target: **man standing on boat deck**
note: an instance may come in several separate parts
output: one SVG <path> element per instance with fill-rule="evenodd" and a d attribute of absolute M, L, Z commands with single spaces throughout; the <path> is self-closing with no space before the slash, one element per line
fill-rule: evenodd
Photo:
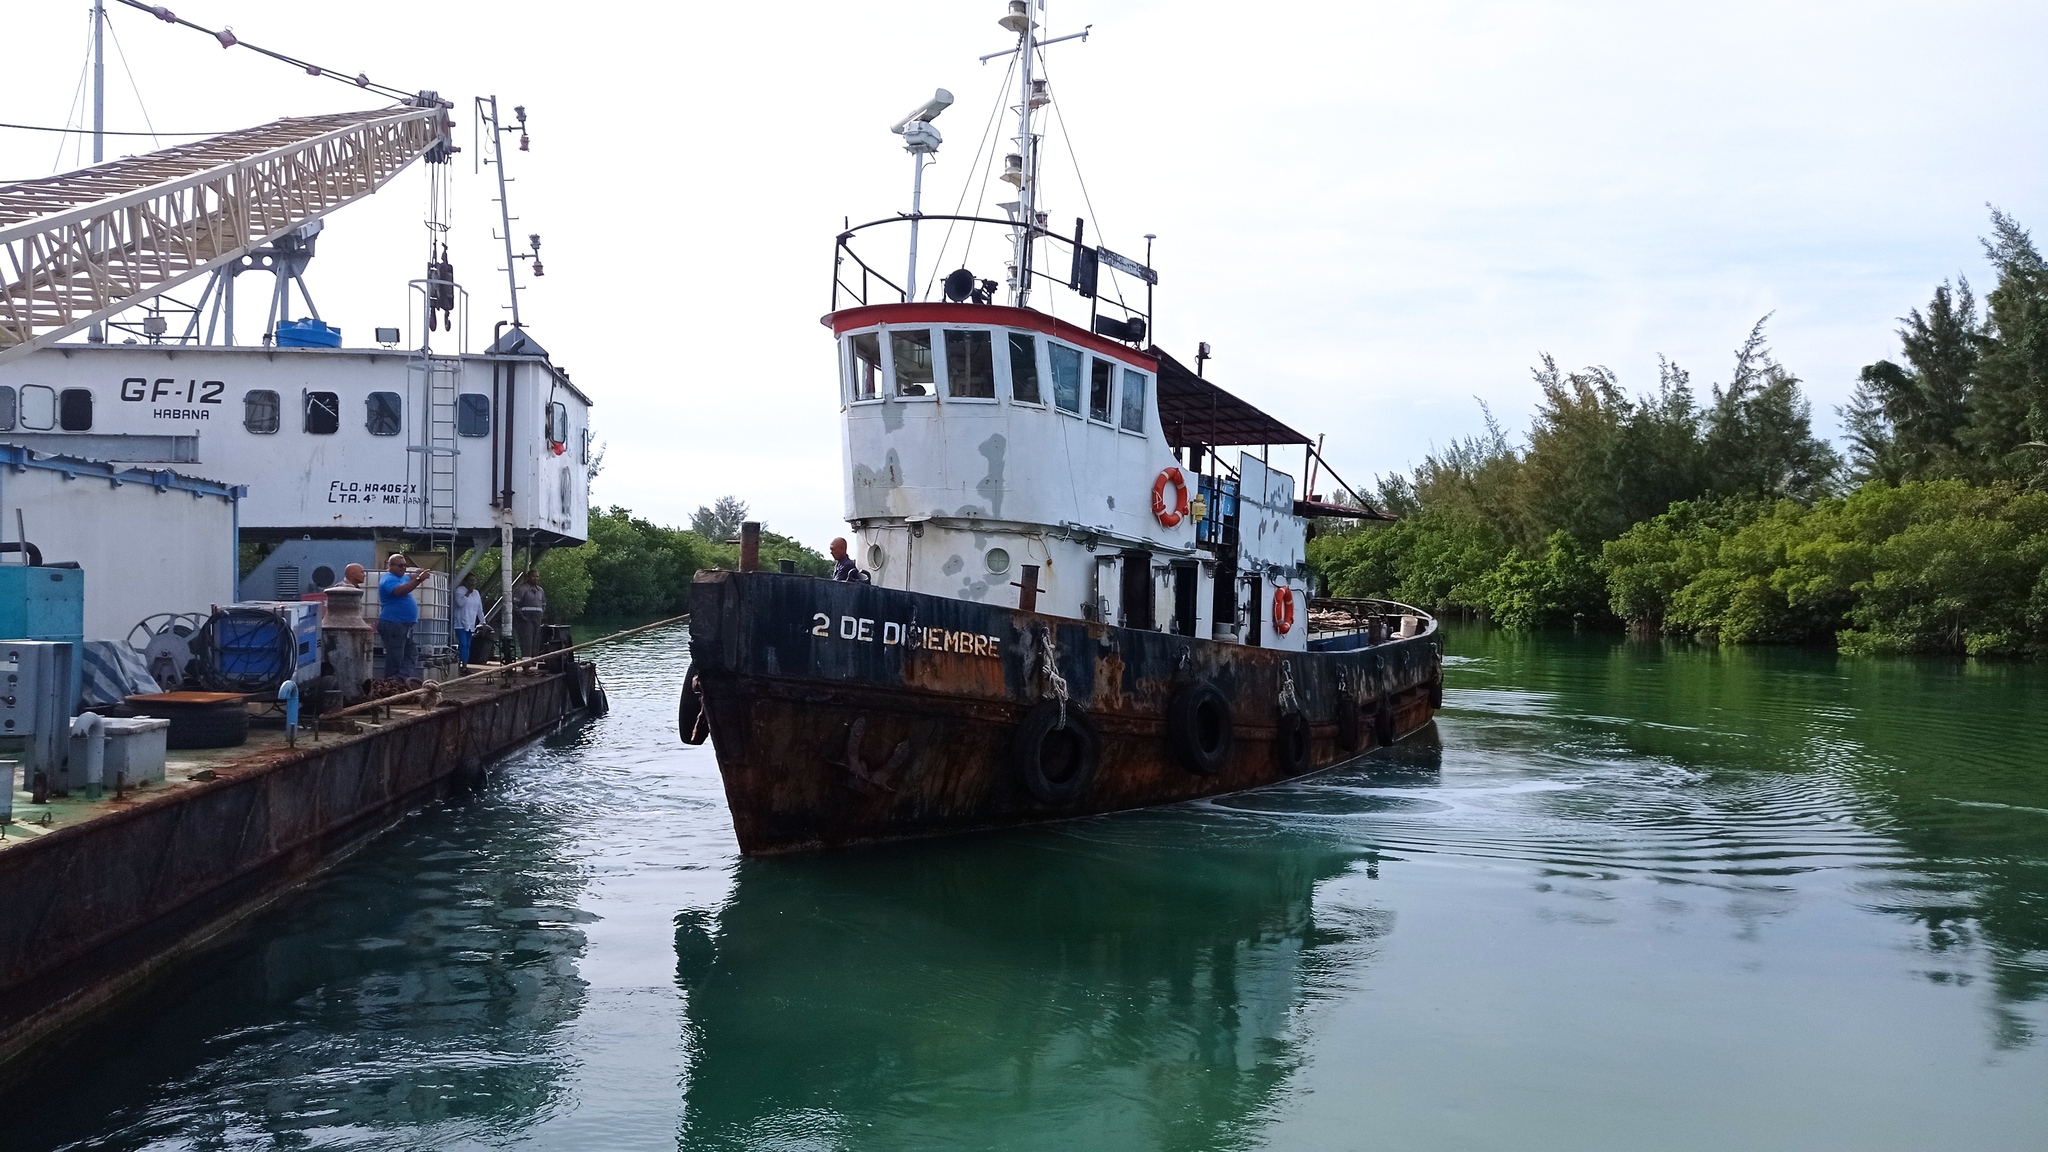
<path fill-rule="evenodd" d="M 834 538 L 830 544 L 830 551 L 835 563 L 832 579 L 839 582 L 869 582 L 869 576 L 859 569 L 848 553 L 848 541 L 844 538 Z"/>
<path fill-rule="evenodd" d="M 512 592 L 512 600 L 516 615 L 514 624 L 521 657 L 530 657 L 538 654 L 546 604 L 546 597 L 536 572 L 530 568 L 521 575 Z"/>
<path fill-rule="evenodd" d="M 452 626 L 457 640 L 459 661 L 466 674 L 474 632 L 484 617 L 481 597 L 475 586 L 474 574 L 464 576 L 454 595 Z"/>
<path fill-rule="evenodd" d="M 412 593 L 426 578 L 426 571 L 411 568 L 405 554 L 395 553 L 388 557 L 386 570 L 379 580 L 379 615 L 377 630 L 385 655 L 384 675 L 388 678 L 410 679 L 420 676 L 420 653 L 412 633 L 419 617 L 418 604 Z"/>

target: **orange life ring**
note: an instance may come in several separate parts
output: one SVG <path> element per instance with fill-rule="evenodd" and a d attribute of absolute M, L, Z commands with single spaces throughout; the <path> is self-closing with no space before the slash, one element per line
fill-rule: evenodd
<path fill-rule="evenodd" d="M 1185 477 L 1178 467 L 1168 466 L 1157 476 L 1152 491 L 1152 509 L 1155 516 L 1164 527 L 1170 528 L 1178 525 L 1189 511 L 1189 496 Z M 1169 508 L 1165 499 L 1165 490 L 1170 483 L 1178 494 L 1175 505 Z"/>
<path fill-rule="evenodd" d="M 1284 585 L 1275 586 L 1273 599 L 1272 612 L 1273 623 L 1276 633 L 1284 635 L 1290 631 L 1295 621 L 1295 608 L 1291 589 Z"/>

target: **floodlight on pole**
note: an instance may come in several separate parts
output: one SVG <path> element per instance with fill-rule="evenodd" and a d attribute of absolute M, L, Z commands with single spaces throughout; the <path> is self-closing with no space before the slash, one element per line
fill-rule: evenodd
<path fill-rule="evenodd" d="M 918 231 L 921 214 L 921 191 L 922 173 L 927 156 L 935 154 L 943 138 L 932 121 L 955 101 L 949 90 L 941 88 L 935 91 L 934 97 L 893 124 L 890 131 L 904 137 L 906 151 L 912 154 L 914 167 L 908 271 L 905 290 L 905 301 L 915 300 L 916 294 Z"/>

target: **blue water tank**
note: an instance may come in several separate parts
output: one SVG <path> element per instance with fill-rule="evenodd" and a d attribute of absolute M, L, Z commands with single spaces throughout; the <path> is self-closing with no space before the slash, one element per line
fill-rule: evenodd
<path fill-rule="evenodd" d="M 275 329 L 275 344 L 280 347 L 340 347 L 341 333 L 339 329 L 328 325 L 316 318 L 303 318 L 297 321 L 285 320 L 278 323 Z"/>
<path fill-rule="evenodd" d="M 81 569 L 0 563 L 0 638 L 10 639 L 70 642 L 73 648 L 70 691 L 71 707 L 75 712 L 82 688 L 83 656 L 84 575 Z"/>

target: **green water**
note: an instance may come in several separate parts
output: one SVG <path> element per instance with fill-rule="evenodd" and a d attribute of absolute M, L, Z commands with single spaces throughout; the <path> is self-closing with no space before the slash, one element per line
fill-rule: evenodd
<path fill-rule="evenodd" d="M 2048 1139 L 2048 675 L 2038 668 L 1863 660 L 1591 638 L 1452 632 L 1446 706 L 1433 739 L 1286 787 L 1207 803 L 996 836 L 797 859 L 738 861 L 709 750 L 680 747 L 671 730 L 686 637 L 677 628 L 599 649 L 615 712 L 509 763 L 486 793 L 421 813 L 220 949 L 180 970 L 0 1097 L 6 1148 L 1523 1149 L 2043 1149 Z"/>

